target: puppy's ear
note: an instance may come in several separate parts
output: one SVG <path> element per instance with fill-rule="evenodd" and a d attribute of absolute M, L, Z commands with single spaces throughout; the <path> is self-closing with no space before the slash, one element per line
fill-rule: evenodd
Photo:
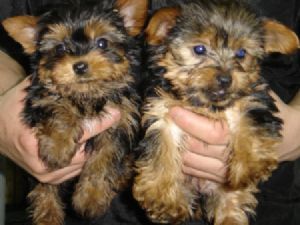
<path fill-rule="evenodd" d="M 290 29 L 284 25 L 272 20 L 265 19 L 263 22 L 266 36 L 265 39 L 266 43 L 265 44 L 265 50 L 267 53 L 274 52 L 279 52 L 285 54 L 290 54 L 296 51 L 299 47 L 299 40 L 296 34 Z"/>
<path fill-rule="evenodd" d="M 148 0 L 117 0 L 116 3 L 115 7 L 119 10 L 120 15 L 122 16 L 124 20 L 124 24 L 126 29 L 129 34 L 129 35 L 134 36 L 138 35 L 142 30 L 144 27 L 145 22 L 147 18 L 148 4 Z"/>
<path fill-rule="evenodd" d="M 37 31 L 36 32 L 37 19 L 36 17 L 30 16 L 15 16 L 17 17 L 13 17 L 5 19 L 2 23 L 3 27 L 14 40 L 22 45 L 26 53 L 31 54 L 36 50 L 35 40 Z"/>
<path fill-rule="evenodd" d="M 168 34 L 171 29 L 175 26 L 176 22 L 176 18 L 180 15 L 181 11 L 179 8 L 171 7 L 167 7 L 169 8 L 163 8 L 159 10 L 154 14 L 150 20 L 148 25 L 145 31 L 147 43 L 151 45 L 157 45 L 163 42 L 163 41 Z"/>

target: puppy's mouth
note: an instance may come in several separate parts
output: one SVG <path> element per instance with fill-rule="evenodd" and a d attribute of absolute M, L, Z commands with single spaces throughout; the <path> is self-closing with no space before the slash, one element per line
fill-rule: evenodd
<path fill-rule="evenodd" d="M 74 83 L 81 84 L 86 84 L 96 82 L 98 81 L 99 82 L 103 81 L 103 79 L 98 77 L 98 78 L 92 76 L 88 76 L 88 74 L 86 77 L 82 77 L 78 78 L 74 81 Z"/>
<path fill-rule="evenodd" d="M 190 104 L 196 107 L 206 107 L 221 108 L 225 108 L 231 105 L 235 99 L 233 94 L 227 89 L 205 89 L 199 90 L 198 88 L 197 92 L 193 87 L 193 91 L 192 92 L 189 88 L 188 102 L 189 100 Z"/>
<path fill-rule="evenodd" d="M 230 96 L 229 92 L 224 89 L 221 89 L 217 90 L 213 90 L 204 92 L 206 93 L 206 95 L 207 99 L 211 101 L 212 102 L 221 102 L 226 101 L 229 97 Z"/>

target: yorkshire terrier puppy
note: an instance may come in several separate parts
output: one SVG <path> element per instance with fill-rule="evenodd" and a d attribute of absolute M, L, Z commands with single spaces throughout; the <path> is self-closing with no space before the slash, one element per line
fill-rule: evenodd
<path fill-rule="evenodd" d="M 33 61 L 33 74 L 31 80 L 31 84 L 27 89 L 28 95 L 25 100 L 25 105 L 22 115 L 22 120 L 36 131 L 40 157 L 50 170 L 61 168 L 69 164 L 72 158 L 78 149 L 80 139 L 83 133 L 82 126 L 86 119 L 107 117 L 106 107 L 117 108 L 121 113 L 121 119 L 116 125 L 89 140 L 85 147 L 90 156 L 85 165 L 77 183 L 72 198 L 75 210 L 84 216 L 91 217 L 102 215 L 109 206 L 116 193 L 124 188 L 132 176 L 132 167 L 133 159 L 131 151 L 138 131 L 139 124 L 138 95 L 136 89 L 136 84 L 140 63 L 140 49 L 137 43 L 138 36 L 143 28 L 147 13 L 147 0 L 123 0 L 105 1 L 83 3 L 78 1 L 73 3 L 54 8 L 38 17 L 30 16 L 19 16 L 6 19 L 3 24 L 9 35 L 22 45 L 26 53 L 31 54 Z M 39 183 L 29 195 L 31 201 L 33 221 L 35 225 L 63 225 L 64 212 L 58 186 Z"/>
<path fill-rule="evenodd" d="M 293 31 L 278 22 L 260 17 L 247 5 L 237 0 L 200 0 L 177 6 L 179 7 L 162 8 L 153 15 L 145 31 L 148 57 L 149 81 L 153 84 L 149 89 L 142 119 L 145 135 L 139 146 L 141 155 L 136 162 L 136 175 L 133 188 L 133 195 L 153 222 L 179 224 L 189 219 L 205 218 L 217 225 L 248 225 L 248 215 L 253 214 L 257 201 L 254 195 L 258 190 L 256 185 L 261 181 L 267 180 L 277 165 L 276 145 L 280 142 L 282 121 L 274 115 L 278 110 L 268 92 L 268 86 L 260 74 L 260 62 L 270 52 L 293 53 L 299 46 L 299 40 Z M 182 173 L 182 152 L 186 151 L 186 133 L 177 126 L 167 114 L 171 106 L 179 106 L 216 121 L 227 121 L 230 132 L 230 142 L 226 151 L 229 153 L 227 183 L 221 184 L 207 180 L 200 180 L 200 186 L 196 187 L 191 177 Z"/>

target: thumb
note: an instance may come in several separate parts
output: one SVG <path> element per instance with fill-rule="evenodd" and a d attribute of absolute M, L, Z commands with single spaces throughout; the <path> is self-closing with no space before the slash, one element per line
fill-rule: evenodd
<path fill-rule="evenodd" d="M 107 112 L 104 117 L 84 120 L 83 124 L 83 128 L 84 132 L 82 137 L 80 141 L 80 143 L 82 143 L 86 141 L 92 137 L 100 133 L 114 125 L 116 122 L 120 120 L 121 116 L 121 114 L 119 110 L 112 108 L 106 107 L 105 110 Z"/>

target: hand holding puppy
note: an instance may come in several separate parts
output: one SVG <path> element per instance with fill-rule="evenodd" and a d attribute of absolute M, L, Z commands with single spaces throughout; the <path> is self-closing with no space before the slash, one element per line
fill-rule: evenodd
<path fill-rule="evenodd" d="M 81 142 L 81 147 L 73 158 L 71 164 L 61 169 L 49 172 L 45 164 L 40 159 L 38 156 L 37 141 L 33 130 L 25 126 L 20 120 L 20 113 L 24 106 L 23 101 L 25 94 L 24 89 L 29 85 L 29 81 L 26 79 L 10 90 L 0 98 L 0 103 L 1 107 L 0 116 L 1 135 L 0 136 L 0 152 L 8 157 L 40 181 L 40 182 L 54 184 L 58 184 L 78 175 L 80 173 L 85 162 L 88 157 L 83 150 L 86 142 L 89 138 L 107 129 L 120 119 L 120 114 L 118 110 L 110 108 L 106 110 L 112 115 L 101 121 L 96 119 L 88 123 L 92 125 L 84 129 L 84 133 Z"/>

